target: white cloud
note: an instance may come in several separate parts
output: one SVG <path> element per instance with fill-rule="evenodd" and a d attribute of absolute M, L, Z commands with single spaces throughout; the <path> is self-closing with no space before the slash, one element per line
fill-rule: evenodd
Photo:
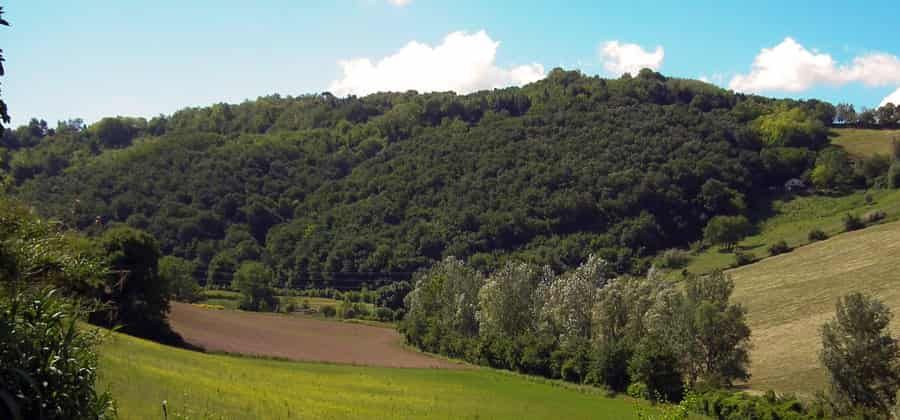
<path fill-rule="evenodd" d="M 506 69 L 498 67 L 494 62 L 499 42 L 495 42 L 483 30 L 476 33 L 454 32 L 446 35 L 440 44 L 434 47 L 414 41 L 410 42 L 395 53 L 374 62 L 366 57 L 339 61 L 343 74 L 341 78 L 332 82 L 329 87 L 330 92 L 341 96 L 350 94 L 363 95 L 383 91 L 397 91 L 416 90 L 421 92 L 442 91 L 454 91 L 458 93 L 468 93 L 479 90 L 526 84 L 545 78 L 545 71 L 542 65 L 534 63 Z"/>
<path fill-rule="evenodd" d="M 646 51 L 639 45 L 635 44 L 623 43 L 614 40 L 603 43 L 600 48 L 600 54 L 606 70 L 610 73 L 617 76 L 627 72 L 634 74 L 646 67 L 657 71 L 661 66 L 664 59 L 664 50 L 662 46 L 657 46 L 653 52 Z"/>
<path fill-rule="evenodd" d="M 886 105 L 888 103 L 892 103 L 895 105 L 900 105 L 900 88 L 899 88 L 886 97 L 885 97 L 879 105 L 879 107 L 882 106 Z"/>
<path fill-rule="evenodd" d="M 837 86 L 853 82 L 860 82 L 869 86 L 881 86 L 900 83 L 900 58 L 886 53 L 871 53 L 855 57 L 850 65 L 840 65 L 828 54 L 808 49 L 788 36 L 779 44 L 771 48 L 764 48 L 756 57 L 748 74 L 733 76 L 728 87 L 737 91 L 758 93 L 768 91 L 800 92 L 820 84 Z"/>
<path fill-rule="evenodd" d="M 395 6 L 402 7 L 407 5 L 411 3 L 413 1 L 411 0 L 388 0 L 388 2 Z"/>

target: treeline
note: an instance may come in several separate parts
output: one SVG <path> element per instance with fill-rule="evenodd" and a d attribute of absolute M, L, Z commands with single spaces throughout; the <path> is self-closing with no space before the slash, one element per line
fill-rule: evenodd
<path fill-rule="evenodd" d="M 748 378 L 748 355 L 750 331 L 745 322 L 745 309 L 729 301 L 734 284 L 721 273 L 687 279 L 683 290 L 651 271 L 646 277 L 612 277 L 611 267 L 602 259 L 591 257 L 575 270 L 556 276 L 546 267 L 511 262 L 487 277 L 456 259 L 446 259 L 420 275 L 406 301 L 407 313 L 400 327 L 408 342 L 424 350 L 464 359 L 474 363 L 575 382 L 596 385 L 644 398 L 674 402 L 681 400 L 686 387 L 692 388 L 699 383 L 720 387 Z"/>
<path fill-rule="evenodd" d="M 548 266 L 558 271 L 574 268 L 592 252 L 610 262 L 617 273 L 643 273 L 657 251 L 698 241 L 709 219 L 718 215 L 741 215 L 770 188 L 811 171 L 828 140 L 826 127 L 834 120 L 835 107 L 820 101 L 779 101 L 729 92 L 701 82 L 666 77 L 648 70 L 612 81 L 557 69 L 542 81 L 527 86 L 466 95 L 398 93 L 342 98 L 326 94 L 295 97 L 270 96 L 240 104 L 188 109 L 151 119 L 109 118 L 87 127 L 76 121 L 50 128 L 40 121 L 4 133 L 1 167 L 14 193 L 71 226 L 94 234 L 117 222 L 148 231 L 159 240 L 162 253 L 195 262 L 195 277 L 209 285 L 228 286 L 241 263 L 258 260 L 271 269 L 279 288 L 328 287 L 347 289 L 405 279 L 417 270 L 449 256 L 463 258 L 481 270 L 498 269 L 508 257 Z"/>
<path fill-rule="evenodd" d="M 837 125 L 858 127 L 861 128 L 874 128 L 895 129 L 900 128 L 900 108 L 897 104 L 889 103 L 873 109 L 868 108 L 864 108 L 858 113 L 852 104 L 840 103 L 835 108 L 835 122 Z"/>

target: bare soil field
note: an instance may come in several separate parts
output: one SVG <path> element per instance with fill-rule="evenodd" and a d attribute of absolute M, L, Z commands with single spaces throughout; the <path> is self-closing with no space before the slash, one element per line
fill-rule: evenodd
<path fill-rule="evenodd" d="M 213 351 L 283 358 L 301 361 L 315 361 L 387 367 L 420 368 L 465 368 L 466 365 L 432 357 L 402 347 L 402 338 L 394 329 L 292 316 L 224 310 L 210 310 L 187 304 L 173 302 L 169 318 L 172 328 L 191 344 Z"/>

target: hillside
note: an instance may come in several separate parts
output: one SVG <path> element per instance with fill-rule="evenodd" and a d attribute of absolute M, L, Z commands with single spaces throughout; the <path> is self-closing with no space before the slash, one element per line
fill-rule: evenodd
<path fill-rule="evenodd" d="M 382 368 L 342 365 L 291 362 L 199 353 L 169 347 L 114 333 L 101 348 L 100 387 L 112 389 L 122 418 L 135 419 L 157 419 L 161 417 L 162 402 L 166 400 L 169 418 L 285 419 L 294 418 L 560 418 L 637 419 L 641 410 L 646 414 L 654 411 L 649 404 L 623 398 L 605 398 L 599 391 L 485 369 L 462 370 Z"/>
<path fill-rule="evenodd" d="M 563 270 L 572 268 L 593 252 L 613 262 L 617 272 L 643 272 L 656 251 L 697 241 L 707 220 L 715 215 L 741 213 L 770 189 L 810 169 L 827 138 L 824 124 L 833 118 L 834 108 L 822 102 L 779 101 L 729 92 L 702 82 L 664 77 L 648 70 L 634 77 L 603 79 L 555 69 L 545 80 L 522 87 L 463 95 L 398 93 L 342 98 L 327 94 L 286 98 L 274 96 L 240 104 L 187 109 L 154 119 L 107 118 L 84 130 L 64 124 L 53 132 L 37 123 L 6 135 L 4 146 L 13 152 L 7 167 L 18 196 L 75 227 L 94 231 L 116 222 L 147 230 L 160 240 L 163 252 L 197 261 L 199 279 L 226 286 L 240 260 L 262 260 L 275 269 L 283 286 L 358 286 L 361 282 L 402 278 L 444 256 L 468 257 L 478 268 L 489 270 L 511 256 Z"/>
<path fill-rule="evenodd" d="M 735 283 L 734 299 L 744 304 L 748 310 L 748 320 L 753 333 L 754 348 L 752 356 L 750 388 L 761 390 L 774 389 L 780 392 L 800 392 L 808 394 L 825 387 L 825 375 L 817 359 L 821 343 L 818 328 L 833 315 L 837 298 L 850 292 L 861 291 L 881 298 L 893 311 L 896 317 L 900 311 L 900 221 L 840 235 L 827 240 L 802 247 L 790 253 L 766 259 L 760 262 L 730 271 Z M 895 336 L 900 334 L 900 322 L 895 318 L 891 328 Z"/>
<path fill-rule="evenodd" d="M 893 141 L 900 141 L 900 130 L 843 128 L 833 130 L 836 135 L 832 138 L 832 143 L 845 149 L 852 155 L 862 157 L 867 157 L 879 154 L 888 156 L 892 154 Z"/>

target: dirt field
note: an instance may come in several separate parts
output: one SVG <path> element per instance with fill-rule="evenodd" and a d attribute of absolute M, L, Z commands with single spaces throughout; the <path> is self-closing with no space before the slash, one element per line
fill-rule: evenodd
<path fill-rule="evenodd" d="M 278 357 L 301 361 L 317 361 L 388 367 L 429 368 L 463 368 L 465 365 L 435 358 L 403 348 L 401 336 L 393 329 L 291 316 L 222 310 L 210 310 L 183 303 L 173 303 L 169 317 L 172 328 L 188 342 L 210 351 L 222 351 L 232 353 Z"/>

